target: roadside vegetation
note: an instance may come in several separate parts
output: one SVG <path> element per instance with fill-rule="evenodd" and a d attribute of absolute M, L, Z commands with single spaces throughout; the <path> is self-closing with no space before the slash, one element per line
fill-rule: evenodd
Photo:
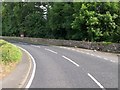
<path fill-rule="evenodd" d="M 5 36 L 19 36 L 22 34 L 27 37 L 47 38 L 58 39 L 77 40 L 81 41 L 104 42 L 110 42 L 119 43 L 120 41 L 120 2 L 58 2 L 30 2 L 29 3 L 23 2 L 11 2 L 9 3 L 6 2 L 2 3 L 2 34 Z"/>
<path fill-rule="evenodd" d="M 13 68 L 14 70 L 14 68 L 19 61 L 21 60 L 22 54 L 22 53 L 19 48 L 15 46 L 10 43 L 7 42 L 3 40 L 0 40 L 0 52 L 1 56 L 0 59 L 1 57 L 0 66 L 1 71 L 0 74 L 0 78 L 4 77 L 5 76 L 9 73 L 10 73 Z"/>

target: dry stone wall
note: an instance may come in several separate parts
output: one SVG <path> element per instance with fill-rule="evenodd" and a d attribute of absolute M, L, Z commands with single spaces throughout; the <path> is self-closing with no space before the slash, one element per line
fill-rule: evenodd
<path fill-rule="evenodd" d="M 114 52 L 120 53 L 120 43 L 112 43 L 108 44 L 110 43 L 96 42 L 91 42 L 79 41 L 69 40 L 65 40 L 51 39 L 36 38 L 22 37 L 0 37 L 3 39 L 7 40 L 11 40 L 23 42 L 31 43 L 36 44 L 40 44 L 51 45 L 64 46 L 75 47 L 88 49 L 101 51 Z"/>

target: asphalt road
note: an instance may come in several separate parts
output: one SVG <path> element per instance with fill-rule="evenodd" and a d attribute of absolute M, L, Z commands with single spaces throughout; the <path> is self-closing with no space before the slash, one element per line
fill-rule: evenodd
<path fill-rule="evenodd" d="M 36 70 L 34 78 L 30 87 L 31 88 L 118 88 L 118 63 L 110 62 L 109 60 L 105 60 L 101 58 L 96 57 L 93 55 L 89 55 L 87 54 L 61 48 L 52 46 L 36 45 L 27 44 L 19 43 L 15 44 L 25 49 L 34 57 L 36 64 Z"/>

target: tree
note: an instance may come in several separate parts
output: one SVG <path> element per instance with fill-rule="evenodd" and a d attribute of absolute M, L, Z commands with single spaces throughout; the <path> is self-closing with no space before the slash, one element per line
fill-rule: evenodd
<path fill-rule="evenodd" d="M 24 2 L 25 3 L 19 2 L 9 2 L 11 3 L 4 2 L 2 5 L 2 34 L 6 36 L 20 36 L 20 34 L 23 34 L 28 37 L 34 37 L 47 38 L 66 39 L 78 40 L 95 41 L 105 41 L 116 42 L 120 42 L 120 2 L 73 2 L 45 2 L 28 2 L 30 3 Z"/>
<path fill-rule="evenodd" d="M 72 15 L 74 11 L 72 7 L 73 4 L 71 3 L 55 3 L 50 5 L 52 6 L 49 8 L 48 15 L 48 21 L 49 25 L 48 23 L 50 30 L 51 28 L 52 33 L 55 38 L 59 38 L 68 39 L 70 38 L 72 32 L 71 31 L 71 25 L 70 25 L 73 19 Z"/>
<path fill-rule="evenodd" d="M 119 25 L 118 25 L 116 20 L 118 20 L 119 16 L 118 12 L 119 8 L 118 7 L 118 3 L 108 3 L 110 2 L 104 3 L 98 3 L 94 2 L 96 3 L 82 3 L 81 7 L 79 11 L 79 14 L 75 14 L 74 17 L 75 18 L 72 24 L 72 28 L 78 31 L 80 33 L 76 33 L 74 36 L 75 39 L 83 40 L 96 41 L 114 41 L 113 36 L 114 38 L 114 32 L 115 34 L 116 30 L 118 30 Z M 119 30 L 117 33 L 118 34 Z"/>
<path fill-rule="evenodd" d="M 42 8 L 39 7 L 43 4 L 41 3 L 32 3 L 34 2 L 27 3 L 17 2 L 15 3 L 3 3 L 3 12 L 2 10 L 3 14 L 2 16 L 3 22 L 3 35 L 18 36 L 20 36 L 21 32 L 23 34 L 25 34 L 25 36 L 29 36 L 33 37 L 37 36 L 38 37 L 43 37 L 43 28 L 45 25 L 44 26 L 45 18 L 42 16 L 44 16 L 44 12 Z"/>

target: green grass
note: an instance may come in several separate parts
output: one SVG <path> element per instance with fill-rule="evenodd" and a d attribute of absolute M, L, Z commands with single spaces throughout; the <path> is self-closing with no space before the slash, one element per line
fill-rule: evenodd
<path fill-rule="evenodd" d="M 11 63 L 18 62 L 21 60 L 22 54 L 22 53 L 20 49 L 14 45 L 3 40 L 0 40 L 0 53 L 2 58 L 2 62 L 1 60 L 0 64 L 7 64 Z"/>

